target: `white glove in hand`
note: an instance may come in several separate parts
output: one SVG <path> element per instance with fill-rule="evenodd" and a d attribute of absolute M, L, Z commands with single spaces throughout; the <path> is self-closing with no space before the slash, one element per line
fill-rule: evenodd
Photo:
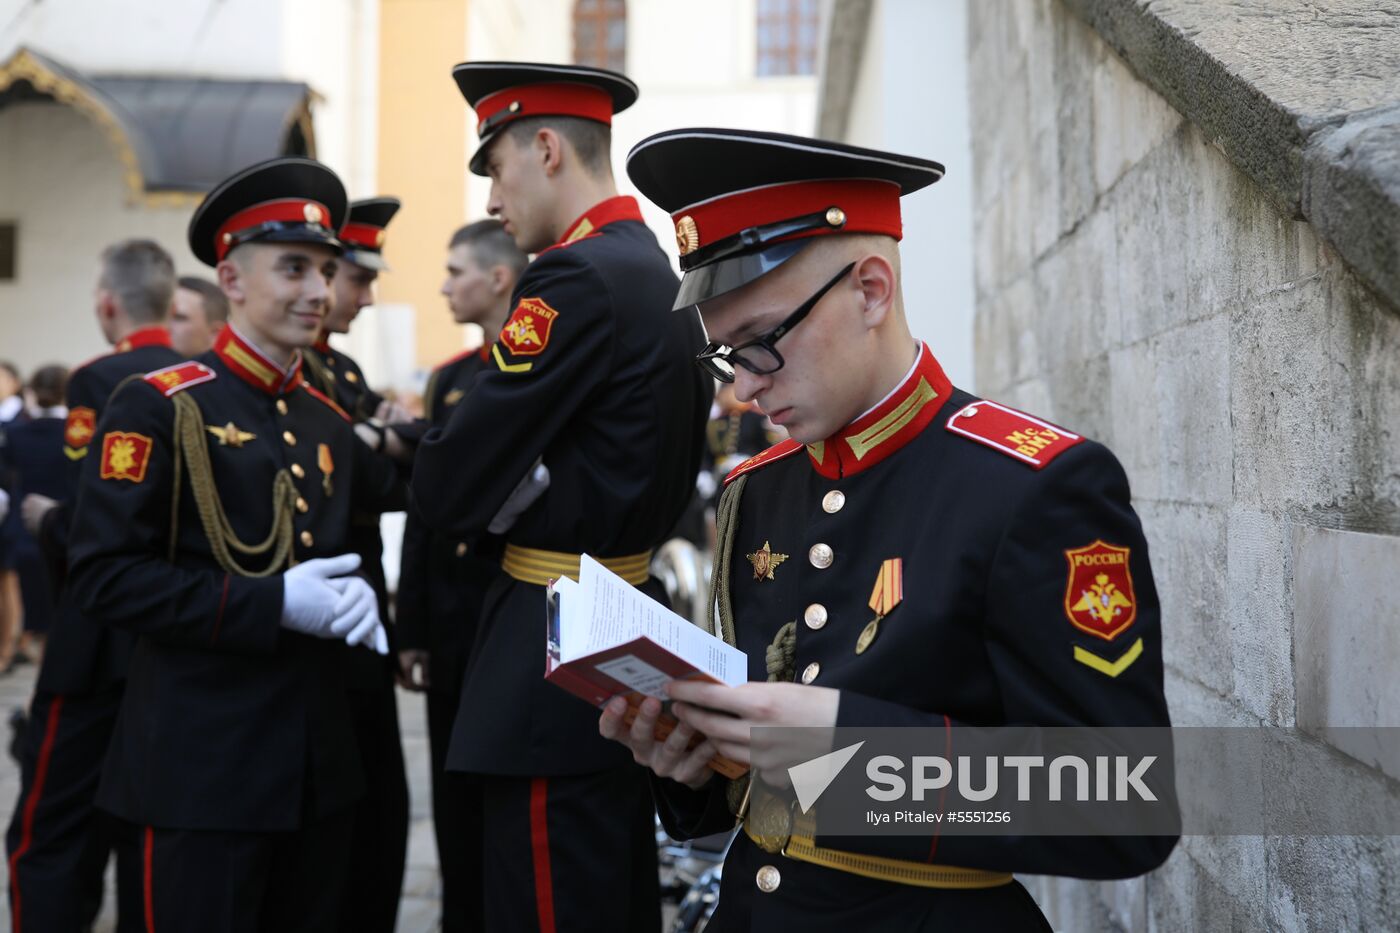
<path fill-rule="evenodd" d="M 363 644 L 382 655 L 388 655 L 387 637 L 380 620 L 377 601 L 373 588 L 359 576 L 330 581 L 332 586 L 342 586 L 342 591 L 334 609 L 335 617 L 330 626 L 330 630 L 334 635 L 342 638 L 350 645 Z"/>
<path fill-rule="evenodd" d="M 534 466 L 519 483 L 499 510 L 488 526 L 488 531 L 493 534 L 503 534 L 513 526 L 519 516 L 544 494 L 550 484 L 550 474 L 548 469 L 540 460 Z"/>
<path fill-rule="evenodd" d="M 371 587 L 359 577 L 345 577 L 360 566 L 359 555 L 347 554 L 335 557 L 308 560 L 283 573 L 284 596 L 281 626 L 312 636 L 329 639 L 344 638 L 350 645 L 367 641 L 377 651 L 387 654 L 387 640 L 378 616 L 377 604 Z"/>
<path fill-rule="evenodd" d="M 8 514 L 9 504 L 10 499 L 8 494 L 4 489 L 0 489 L 0 522 L 4 521 Z"/>

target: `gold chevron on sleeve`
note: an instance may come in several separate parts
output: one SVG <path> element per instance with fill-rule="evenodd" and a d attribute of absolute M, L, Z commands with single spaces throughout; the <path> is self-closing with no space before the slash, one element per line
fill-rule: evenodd
<path fill-rule="evenodd" d="M 1075 660 L 1110 677 L 1117 677 L 1137 660 L 1143 652 L 1143 641 L 1140 636 L 1127 651 L 1115 661 L 1111 661 L 1102 657 L 1079 646 L 1074 647 L 1073 655 Z"/>

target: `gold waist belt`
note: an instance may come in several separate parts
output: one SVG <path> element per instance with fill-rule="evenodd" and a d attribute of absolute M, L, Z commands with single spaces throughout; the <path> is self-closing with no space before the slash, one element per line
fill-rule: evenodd
<path fill-rule="evenodd" d="M 505 547 L 501 565 L 503 570 L 515 580 L 543 586 L 556 578 L 567 577 L 577 580 L 580 570 L 581 555 L 523 547 L 508 543 Z M 601 564 L 631 584 L 638 585 L 649 579 L 652 551 L 642 553 L 619 557 L 593 557 Z"/>
<path fill-rule="evenodd" d="M 931 864 L 863 854 L 816 846 L 814 841 L 815 819 L 810 813 L 796 816 L 791 834 L 781 848 L 781 854 L 789 858 L 864 877 L 895 883 L 922 887 L 946 889 L 980 889 L 1005 885 L 1013 880 L 1012 874 L 945 865 Z M 758 835 L 745 819 L 744 831 L 754 843 L 769 851 L 770 838 Z"/>

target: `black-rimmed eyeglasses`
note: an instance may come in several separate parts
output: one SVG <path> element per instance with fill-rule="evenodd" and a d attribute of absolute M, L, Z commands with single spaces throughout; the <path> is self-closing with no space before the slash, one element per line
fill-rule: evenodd
<path fill-rule="evenodd" d="M 724 383 L 734 383 L 737 365 L 756 375 L 769 375 L 783 368 L 785 361 L 775 346 L 776 342 L 803 320 L 827 293 L 855 268 L 856 263 L 852 261 L 772 330 L 740 346 L 732 347 L 711 342 L 696 356 L 696 362 L 704 371 Z"/>

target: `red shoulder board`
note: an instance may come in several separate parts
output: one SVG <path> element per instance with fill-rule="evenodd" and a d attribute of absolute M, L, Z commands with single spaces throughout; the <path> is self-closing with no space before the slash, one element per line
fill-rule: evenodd
<path fill-rule="evenodd" d="M 804 445 L 798 441 L 787 439 L 744 461 L 737 466 L 726 476 L 724 481 L 726 485 L 740 476 L 783 458 L 804 449 Z"/>
<path fill-rule="evenodd" d="M 205 364 L 194 361 L 188 361 L 153 371 L 145 375 L 144 380 L 168 397 L 191 386 L 216 379 L 216 373 Z"/>
<path fill-rule="evenodd" d="M 346 411 L 333 400 L 317 389 L 307 383 L 303 382 L 302 386 L 307 392 L 327 405 L 342 417 L 346 422 L 352 422 L 351 418 Z"/>
<path fill-rule="evenodd" d="M 948 431 L 962 435 L 1024 462 L 1038 470 L 1075 445 L 1082 442 L 1084 438 L 1030 415 L 991 401 L 982 400 L 969 404 L 951 416 L 946 425 Z"/>

